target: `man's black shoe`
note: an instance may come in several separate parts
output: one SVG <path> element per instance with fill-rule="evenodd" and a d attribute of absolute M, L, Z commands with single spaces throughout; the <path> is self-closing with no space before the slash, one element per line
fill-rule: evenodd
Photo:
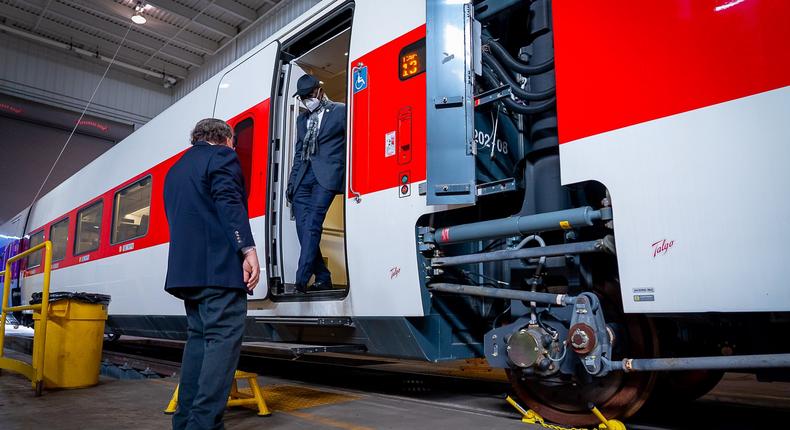
<path fill-rule="evenodd" d="M 331 281 L 316 281 L 308 288 L 311 290 L 317 291 L 321 291 L 332 290 L 333 288 Z"/>
<path fill-rule="evenodd" d="M 307 290 L 305 285 L 299 284 L 295 284 L 295 293 L 302 294 L 306 294 Z"/>

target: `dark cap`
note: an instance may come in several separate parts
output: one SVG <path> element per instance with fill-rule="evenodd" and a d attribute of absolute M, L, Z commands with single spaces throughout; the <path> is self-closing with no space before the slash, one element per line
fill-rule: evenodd
<path fill-rule="evenodd" d="M 294 96 L 304 97 L 310 94 L 315 88 L 319 86 L 319 82 L 316 78 L 309 74 L 305 74 L 298 79 L 297 86 L 297 90 Z"/>

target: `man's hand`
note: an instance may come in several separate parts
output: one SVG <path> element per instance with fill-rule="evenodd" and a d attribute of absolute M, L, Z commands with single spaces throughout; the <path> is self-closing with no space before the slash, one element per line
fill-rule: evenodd
<path fill-rule="evenodd" d="M 252 292 L 258 283 L 260 274 L 260 266 L 255 248 L 251 248 L 244 256 L 243 267 L 243 279 L 246 285 L 248 291 Z"/>
<path fill-rule="evenodd" d="M 285 196 L 288 202 L 292 204 L 293 203 L 294 191 L 292 184 L 289 183 L 286 189 Z"/>

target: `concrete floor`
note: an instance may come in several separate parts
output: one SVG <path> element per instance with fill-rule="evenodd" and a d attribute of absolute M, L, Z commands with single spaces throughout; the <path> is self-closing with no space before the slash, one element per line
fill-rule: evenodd
<path fill-rule="evenodd" d="M 340 429 L 353 430 L 376 429 L 533 429 L 538 427 L 521 423 L 517 414 L 504 402 L 496 389 L 484 389 L 421 385 L 421 379 L 397 381 L 383 377 L 368 377 L 363 373 L 322 366 L 320 371 L 312 371 L 303 366 L 293 367 L 282 365 L 291 361 L 270 361 L 258 371 L 266 373 L 259 380 L 273 417 L 257 417 L 254 411 L 242 408 L 229 410 L 224 417 L 227 429 Z M 35 397 L 28 381 L 20 375 L 4 372 L 0 378 L 0 430 L 139 429 L 170 429 L 170 417 L 162 413 L 177 383 L 177 379 L 119 380 L 102 377 L 98 386 L 79 390 L 49 390 L 40 398 Z M 629 430 L 701 429 L 720 430 L 741 430 L 745 428 L 786 428 L 790 418 L 790 383 L 760 383 L 750 374 L 727 374 L 716 388 L 697 402 L 645 409 L 627 421 Z M 413 363 L 375 364 L 369 365 L 380 370 L 394 368 L 401 374 L 418 375 L 426 370 Z M 497 380 L 501 375 L 480 374 L 473 363 L 467 363 L 478 378 Z M 29 361 L 29 356 L 7 348 L 5 355 Z M 469 371 L 462 367 L 454 372 L 440 367 L 438 373 L 452 375 L 459 371 L 469 377 Z M 15 345 L 16 337 L 8 336 L 5 343 L 24 350 L 24 342 Z"/>
<path fill-rule="evenodd" d="M 226 428 L 230 430 L 265 429 L 365 430 L 370 429 L 464 429 L 471 428 L 527 430 L 538 427 L 522 424 L 515 413 L 493 415 L 483 410 L 464 410 L 455 405 L 413 400 L 391 395 L 366 393 L 312 385 L 267 377 L 259 379 L 273 415 L 269 417 L 258 417 L 253 410 L 243 408 L 229 409 L 225 416 Z M 86 389 L 45 391 L 43 397 L 35 398 L 29 382 L 22 376 L 4 371 L 0 379 L 0 428 L 4 430 L 23 430 L 162 429 L 170 428 L 170 416 L 162 414 L 177 383 L 176 379 L 118 380 L 102 377 L 98 386 Z M 9 355 L 20 355 L 9 351 Z"/>

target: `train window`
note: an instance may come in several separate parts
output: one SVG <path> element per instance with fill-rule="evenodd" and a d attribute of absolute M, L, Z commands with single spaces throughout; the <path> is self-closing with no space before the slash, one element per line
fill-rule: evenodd
<path fill-rule="evenodd" d="M 37 252 L 28 256 L 26 265 L 28 269 L 37 267 L 41 264 L 41 260 L 43 253 L 43 251 Z M 44 242 L 44 231 L 42 230 L 31 235 L 29 239 L 29 249 Z"/>
<path fill-rule="evenodd" d="M 148 232 L 150 212 L 151 190 L 152 179 L 150 175 L 141 180 L 124 188 L 116 193 L 114 199 L 112 233 L 111 243 L 117 243 L 144 236 Z"/>
<path fill-rule="evenodd" d="M 103 205 L 103 201 L 98 201 L 92 205 L 79 211 L 77 215 L 77 219 L 74 249 L 74 254 L 77 255 L 93 251 L 99 248 L 101 221 Z"/>
<path fill-rule="evenodd" d="M 68 225 L 69 219 L 65 217 L 64 219 L 54 224 L 50 227 L 50 239 L 52 242 L 52 261 L 58 261 L 64 259 L 67 253 L 68 231 Z"/>
<path fill-rule="evenodd" d="M 403 81 L 411 78 L 425 71 L 425 61 L 426 51 L 425 38 L 406 46 L 400 52 L 399 59 L 399 78 Z"/>
<path fill-rule="evenodd" d="M 236 125 L 234 129 L 236 148 L 236 152 L 241 165 L 244 181 L 246 194 L 249 196 L 250 190 L 251 169 L 253 153 L 253 118 L 247 118 Z"/>

